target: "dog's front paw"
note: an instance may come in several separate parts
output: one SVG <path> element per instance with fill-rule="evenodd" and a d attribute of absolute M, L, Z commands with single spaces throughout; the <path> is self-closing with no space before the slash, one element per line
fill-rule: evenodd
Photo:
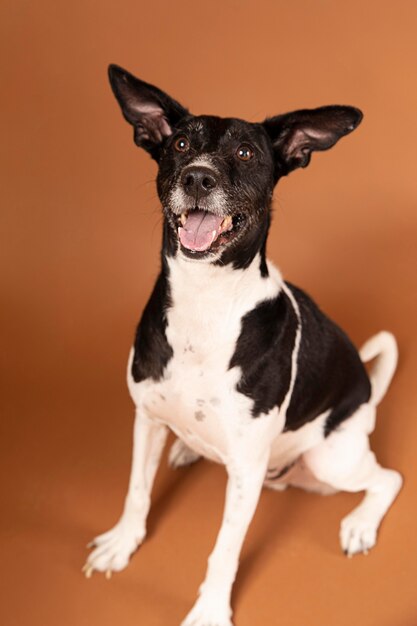
<path fill-rule="evenodd" d="M 197 453 L 192 450 L 181 440 L 177 439 L 173 444 L 170 450 L 168 459 L 169 465 L 175 469 L 181 467 L 192 464 L 197 461 L 200 457 Z"/>
<path fill-rule="evenodd" d="M 103 534 L 98 536 L 90 543 L 88 547 L 94 547 L 93 551 L 90 553 L 82 570 L 88 578 L 92 575 L 93 571 L 105 572 L 107 577 L 110 577 L 112 572 L 120 571 L 126 567 L 132 554 L 144 540 L 146 533 L 144 528 L 141 529 L 137 520 L 122 518 L 115 527 Z"/>
<path fill-rule="evenodd" d="M 233 626 L 232 622 L 230 618 L 231 614 L 231 610 L 229 606 L 220 605 L 214 598 L 211 600 L 206 600 L 199 598 L 193 608 L 181 624 L 181 626 Z"/>
<path fill-rule="evenodd" d="M 350 557 L 356 554 L 362 553 L 367 554 L 370 549 L 376 544 L 378 526 L 372 518 L 363 512 L 358 512 L 354 511 L 342 520 L 340 531 L 340 540 L 342 549 L 346 555 Z"/>

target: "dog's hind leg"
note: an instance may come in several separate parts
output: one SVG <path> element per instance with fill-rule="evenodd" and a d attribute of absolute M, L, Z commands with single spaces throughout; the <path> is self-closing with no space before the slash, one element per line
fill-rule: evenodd
<path fill-rule="evenodd" d="M 168 458 L 168 462 L 171 467 L 175 469 L 192 464 L 200 459 L 200 455 L 187 446 L 182 440 L 178 438 L 172 445 L 169 454 Z"/>
<path fill-rule="evenodd" d="M 150 496 L 153 483 L 167 435 L 167 429 L 149 418 L 142 407 L 137 409 L 134 426 L 133 456 L 129 486 L 122 516 L 116 525 L 109 531 L 95 538 L 90 544 L 94 549 L 89 556 L 83 570 L 88 578 L 94 570 L 105 572 L 110 575 L 112 571 L 118 571 L 126 567 L 131 555 L 144 540 L 146 533 L 146 521 L 150 506 Z"/>
<path fill-rule="evenodd" d="M 379 465 L 374 454 L 370 449 L 367 431 L 374 415 L 375 408 L 370 405 L 364 405 L 358 409 L 357 413 L 344 423 L 324 441 L 303 455 L 303 462 L 318 480 L 336 489 L 352 492 L 366 491 L 365 498 L 342 522 L 340 530 L 340 540 L 343 551 L 350 556 L 356 553 L 365 553 L 375 545 L 379 525 L 400 490 L 402 483 L 401 475 L 396 471 L 384 468 Z"/>

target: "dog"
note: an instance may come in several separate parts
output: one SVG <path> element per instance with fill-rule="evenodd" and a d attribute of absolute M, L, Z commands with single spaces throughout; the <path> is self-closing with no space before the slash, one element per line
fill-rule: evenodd
<path fill-rule="evenodd" d="M 177 436 L 168 456 L 173 468 L 193 463 L 201 457 L 224 464 L 228 477 L 224 517 L 197 601 L 181 626 L 232 626 L 230 598 L 242 545 L 263 486 L 279 491 L 292 485 L 323 494 L 343 490 L 351 492 L 366 491 L 363 501 L 341 522 L 340 543 L 347 556 L 366 552 L 375 545 L 379 524 L 403 485 L 400 473 L 380 466 L 369 446 L 369 434 L 374 430 L 376 408 L 387 390 L 397 364 L 397 344 L 392 334 L 384 331 L 369 339 L 358 353 L 344 332 L 321 312 L 307 294 L 283 279 L 278 269 L 266 258 L 266 243 L 271 220 L 271 199 L 277 181 L 295 169 L 308 166 L 312 152 L 327 150 L 359 125 L 363 114 L 355 107 L 336 105 L 278 115 L 261 123 L 204 115 L 195 116 L 160 89 L 137 78 L 117 65 L 108 67 L 111 86 L 125 119 L 134 128 L 134 141 L 158 163 L 157 188 L 163 211 L 163 237 L 160 274 L 141 318 L 128 362 L 128 388 L 136 406 L 131 477 L 122 516 L 114 528 L 94 540 L 84 571 L 89 578 L 94 570 L 110 574 L 127 566 L 130 557 L 145 538 L 152 486 L 169 429 Z M 369 375 L 364 362 L 376 359 Z"/>

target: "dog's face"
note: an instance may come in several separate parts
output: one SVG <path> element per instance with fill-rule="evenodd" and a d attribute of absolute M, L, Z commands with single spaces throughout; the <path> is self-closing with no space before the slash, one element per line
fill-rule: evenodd
<path fill-rule="evenodd" d="M 274 184 L 274 160 L 269 140 L 262 126 L 235 119 L 225 119 L 207 116 L 188 116 L 182 120 L 165 142 L 160 154 L 157 182 L 158 191 L 167 220 L 178 237 L 181 251 L 184 255 L 193 258 L 217 259 L 229 248 L 236 249 L 263 224 L 269 206 Z"/>
<path fill-rule="evenodd" d="M 111 85 L 127 121 L 133 125 L 135 143 L 149 152 L 159 165 L 157 180 L 158 192 L 166 219 L 171 251 L 179 252 L 187 258 L 225 263 L 232 262 L 239 267 L 244 267 L 265 244 L 270 219 L 269 215 L 273 189 L 279 178 L 296 168 L 308 165 L 312 151 L 329 149 L 342 136 L 352 131 L 360 122 L 363 114 L 353 107 L 332 106 L 294 112 L 270 118 L 261 123 L 251 123 L 238 119 L 209 116 L 193 116 L 182 106 L 159 89 L 141 81 L 117 66 L 110 66 L 109 71 Z"/>

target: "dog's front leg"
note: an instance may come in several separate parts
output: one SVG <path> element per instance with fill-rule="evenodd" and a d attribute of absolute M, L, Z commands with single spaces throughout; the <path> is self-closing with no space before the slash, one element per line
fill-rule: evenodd
<path fill-rule="evenodd" d="M 143 407 L 138 407 L 136 411 L 133 438 L 133 452 L 131 472 L 128 491 L 122 515 L 117 524 L 109 531 L 95 538 L 91 545 L 95 548 L 90 554 L 84 567 L 85 574 L 89 577 L 94 570 L 105 572 L 110 575 L 112 571 L 118 571 L 126 567 L 131 555 L 144 540 L 146 533 L 146 521 L 150 506 L 150 496 L 153 483 L 167 435 L 167 428 L 157 423 L 148 417 Z"/>
<path fill-rule="evenodd" d="M 209 558 L 206 577 L 200 588 L 199 598 L 191 611 L 183 622 L 181 626 L 232 626 L 230 600 L 232 586 L 237 572 L 239 557 L 242 545 L 257 504 L 265 477 L 268 458 L 266 453 L 260 460 L 258 456 L 256 464 L 254 459 L 230 463 L 227 467 L 228 479 L 225 508 L 222 524 L 214 549 Z"/>

